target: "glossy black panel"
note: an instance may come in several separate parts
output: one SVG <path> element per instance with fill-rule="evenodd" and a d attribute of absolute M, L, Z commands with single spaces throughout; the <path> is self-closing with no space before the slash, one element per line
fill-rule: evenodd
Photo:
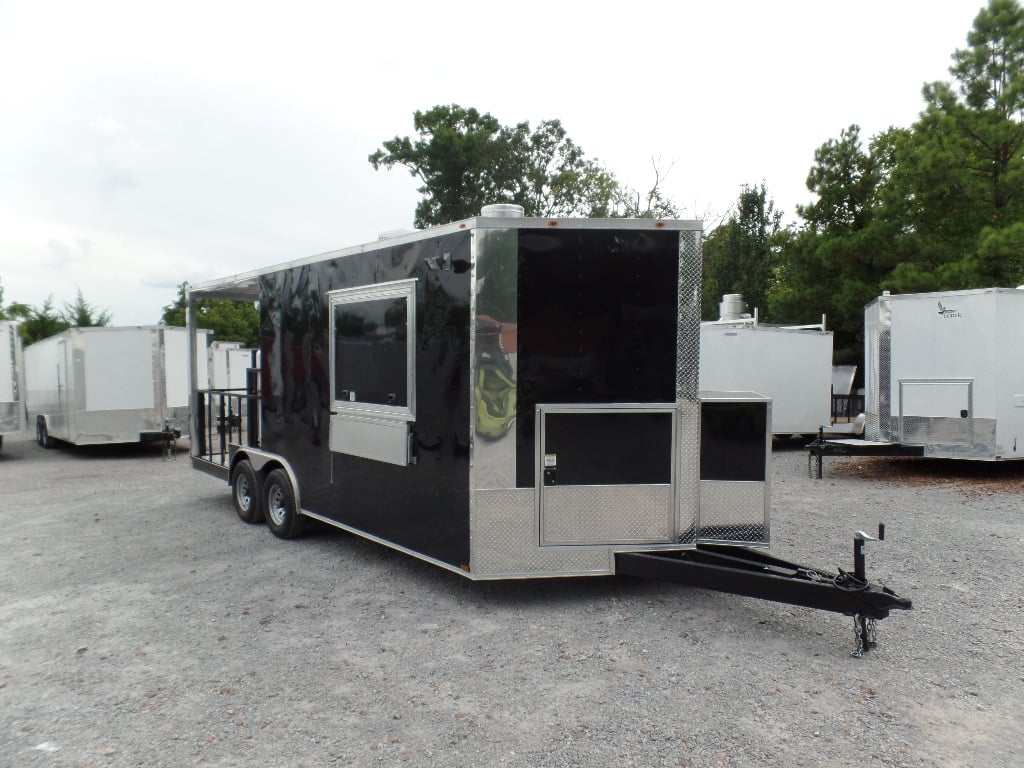
<path fill-rule="evenodd" d="M 537 403 L 559 404 L 635 402 L 672 403 L 675 397 L 677 302 L 679 234 L 672 231 L 617 231 L 544 229 L 519 231 L 518 316 L 517 487 L 534 487 L 534 413 Z"/>
<path fill-rule="evenodd" d="M 557 463 L 555 485 L 603 485 L 670 484 L 672 468 L 672 415 L 668 413 L 634 413 L 629 411 L 612 413 L 550 413 L 545 416 L 545 454 L 556 456 Z"/>
<path fill-rule="evenodd" d="M 703 402 L 701 408 L 700 480 L 750 481 L 764 481 L 766 477 L 767 455 L 767 405 L 762 402 Z"/>
<path fill-rule="evenodd" d="M 302 507 L 452 565 L 469 563 L 469 316 L 470 272 L 452 267 L 470 262 L 470 235 L 463 232 L 397 247 L 393 246 L 268 274 L 261 280 L 261 334 L 262 448 L 286 457 L 298 476 Z M 416 347 L 416 421 L 413 425 L 415 465 L 397 466 L 329 451 L 330 387 L 329 291 L 415 277 Z M 385 356 L 378 358 L 379 366 L 404 365 L 404 353 L 398 363 Z M 388 381 L 405 380 L 401 372 L 388 372 Z"/>

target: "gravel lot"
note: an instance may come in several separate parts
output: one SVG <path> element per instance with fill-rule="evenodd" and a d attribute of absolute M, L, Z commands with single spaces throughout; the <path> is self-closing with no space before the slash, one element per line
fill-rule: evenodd
<path fill-rule="evenodd" d="M 191 469 L 185 447 L 167 462 L 158 447 L 43 450 L 28 436 L 6 436 L 0 455 L 0 515 L 7 538 L 0 557 L 0 766 L 516 766 L 528 768 L 571 766 L 918 766 L 1008 768 L 1024 765 L 1024 466 L 1005 464 L 964 472 L 953 463 L 924 469 L 921 460 L 826 459 L 825 480 L 808 479 L 806 453 L 795 445 L 773 454 L 773 554 L 811 565 L 852 569 L 852 532 L 886 522 L 887 541 L 868 546 L 868 575 L 914 600 L 914 608 L 879 623 L 879 647 L 859 660 L 850 657 L 854 624 L 846 617 L 773 603 L 624 578 L 475 583 L 358 538 L 322 528 L 298 541 L 282 541 L 236 519 L 225 483 Z"/>

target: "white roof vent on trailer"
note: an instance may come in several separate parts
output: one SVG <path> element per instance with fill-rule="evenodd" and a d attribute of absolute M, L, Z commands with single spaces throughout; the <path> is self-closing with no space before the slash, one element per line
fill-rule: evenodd
<path fill-rule="evenodd" d="M 719 306 L 720 312 L 720 321 L 736 320 L 749 319 L 751 315 L 745 310 L 747 309 L 742 294 L 724 294 Z"/>
<path fill-rule="evenodd" d="M 508 218 L 524 218 L 524 210 L 523 206 L 515 204 L 490 204 L 482 207 L 480 215 L 483 217 Z"/>

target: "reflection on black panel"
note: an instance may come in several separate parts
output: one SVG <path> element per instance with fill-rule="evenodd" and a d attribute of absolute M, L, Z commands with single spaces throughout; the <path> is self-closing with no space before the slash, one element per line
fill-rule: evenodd
<path fill-rule="evenodd" d="M 407 377 L 407 347 L 408 319 L 407 300 L 403 297 L 341 303 L 335 306 L 335 400 L 398 406 L 408 406 Z"/>
<path fill-rule="evenodd" d="M 701 406 L 701 435 L 700 480 L 749 481 L 765 481 L 767 450 L 767 404 L 763 402 L 703 402 Z"/>
<path fill-rule="evenodd" d="M 675 398 L 679 233 L 674 231 L 634 231 L 558 230 L 520 230 L 519 237 L 517 330 L 518 334 L 517 379 L 519 383 L 516 420 L 517 458 L 517 487 L 534 486 L 535 407 L 539 404 L 616 403 L 673 403 Z"/>

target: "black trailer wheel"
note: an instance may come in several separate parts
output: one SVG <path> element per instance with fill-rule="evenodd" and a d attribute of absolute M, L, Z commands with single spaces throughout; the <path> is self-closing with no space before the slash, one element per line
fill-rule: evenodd
<path fill-rule="evenodd" d="M 247 460 L 242 460 L 235 465 L 231 473 L 230 483 L 234 508 L 240 519 L 249 524 L 255 524 L 263 522 L 264 517 L 259 495 L 259 482 L 251 463 Z"/>
<path fill-rule="evenodd" d="M 47 426 L 44 418 L 40 416 L 37 420 L 36 430 L 37 436 L 37 442 L 39 446 L 48 449 L 53 447 L 54 443 L 53 438 L 49 435 Z"/>
<path fill-rule="evenodd" d="M 296 538 L 304 532 L 305 520 L 297 511 L 294 491 L 287 473 L 281 469 L 275 469 L 267 475 L 263 483 L 262 497 L 264 504 L 263 510 L 268 527 L 274 535 L 284 539 Z"/>

